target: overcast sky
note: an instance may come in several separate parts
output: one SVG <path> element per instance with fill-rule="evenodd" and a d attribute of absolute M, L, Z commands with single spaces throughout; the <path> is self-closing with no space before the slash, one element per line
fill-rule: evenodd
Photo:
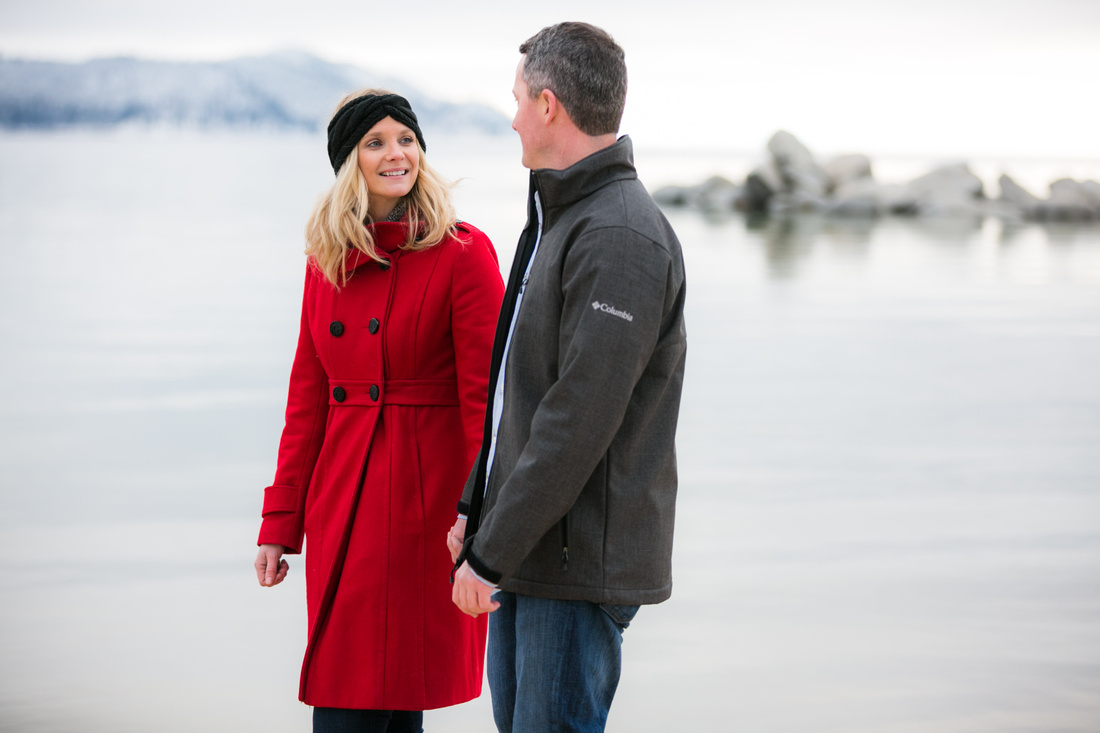
<path fill-rule="evenodd" d="M 0 54 L 10 57 L 75 60 L 119 54 L 168 59 L 222 59 L 292 47 L 401 78 L 438 97 L 486 102 L 511 115 L 511 90 L 519 43 L 543 26 L 563 20 L 584 20 L 605 27 L 626 50 L 631 85 L 623 128 L 641 144 L 671 148 L 757 150 L 777 128 L 789 129 L 816 151 L 978 156 L 1048 156 L 1100 160 L 1100 0 L 845 0 L 661 1 L 458 2 L 443 0 L 383 4 L 366 0 L 173 0 L 0 0 Z"/>

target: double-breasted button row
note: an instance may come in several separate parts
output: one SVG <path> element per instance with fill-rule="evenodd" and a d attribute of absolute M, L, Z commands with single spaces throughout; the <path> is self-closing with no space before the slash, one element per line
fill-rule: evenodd
<path fill-rule="evenodd" d="M 343 335 L 345 328 L 343 324 L 339 321 L 334 321 L 330 323 L 329 330 L 332 336 L 339 337 Z M 380 321 L 376 318 L 372 318 L 368 324 L 368 330 L 372 335 L 377 333 L 380 327 Z"/>

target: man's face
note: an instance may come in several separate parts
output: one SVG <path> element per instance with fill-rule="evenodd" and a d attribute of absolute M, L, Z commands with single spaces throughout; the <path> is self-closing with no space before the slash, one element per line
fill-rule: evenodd
<path fill-rule="evenodd" d="M 523 79 L 524 60 L 522 57 L 517 67 L 513 93 L 518 106 L 511 127 L 519 134 L 522 150 L 522 165 L 530 169 L 544 167 L 541 163 L 546 130 L 542 122 L 540 99 L 530 97 L 527 83 Z"/>

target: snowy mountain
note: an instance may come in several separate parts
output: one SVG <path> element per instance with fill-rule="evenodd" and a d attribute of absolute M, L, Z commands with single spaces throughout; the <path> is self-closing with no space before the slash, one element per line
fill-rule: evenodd
<path fill-rule="evenodd" d="M 80 63 L 64 63 L 0 58 L 0 128 L 57 128 L 73 126 L 112 126 L 122 124 L 167 124 L 204 127 L 258 127 L 310 130 L 324 129 L 336 103 L 350 90 L 371 86 L 391 89 L 405 95 L 412 103 L 425 130 L 498 134 L 509 131 L 509 120 L 499 112 L 480 104 L 456 104 L 430 99 L 406 83 L 348 65 L 333 64 L 303 52 L 284 52 L 218 62 L 171 62 L 124 58 L 99 59 Z"/>

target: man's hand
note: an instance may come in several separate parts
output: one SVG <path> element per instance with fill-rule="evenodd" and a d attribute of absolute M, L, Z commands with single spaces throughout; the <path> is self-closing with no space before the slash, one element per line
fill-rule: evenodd
<path fill-rule="evenodd" d="M 464 562 L 456 572 L 453 586 L 452 599 L 456 606 L 463 612 L 475 618 L 483 613 L 489 613 L 496 610 L 500 606 L 499 602 L 492 600 L 491 595 L 495 589 L 478 579 L 469 568 L 468 563 Z"/>
<path fill-rule="evenodd" d="M 467 519 L 459 517 L 456 522 L 449 532 L 447 538 L 447 545 L 451 555 L 451 559 L 452 563 L 456 562 L 462 547 L 464 540 L 465 530 Z"/>
<path fill-rule="evenodd" d="M 262 544 L 260 548 L 254 565 L 260 585 L 266 587 L 274 586 L 282 582 L 286 576 L 289 568 L 287 561 L 281 557 L 285 550 L 284 546 L 273 544 Z"/>

